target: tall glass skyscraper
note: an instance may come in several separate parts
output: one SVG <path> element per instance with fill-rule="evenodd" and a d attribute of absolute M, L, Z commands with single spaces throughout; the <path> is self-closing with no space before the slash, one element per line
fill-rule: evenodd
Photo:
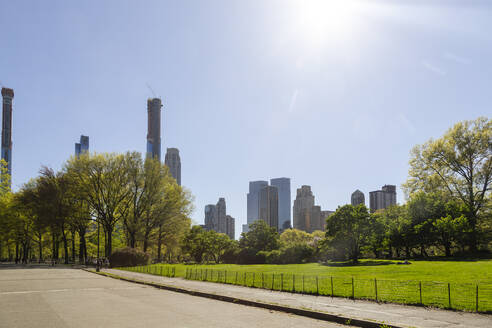
<path fill-rule="evenodd" d="M 75 143 L 75 154 L 77 157 L 81 155 L 82 153 L 86 153 L 89 152 L 89 136 L 80 135 L 80 141 L 79 143 Z"/>
<path fill-rule="evenodd" d="M 249 192 L 247 195 L 247 225 L 252 224 L 255 221 L 259 219 L 259 194 L 261 189 L 268 186 L 268 182 L 260 180 L 261 181 L 255 181 L 249 182 Z M 245 228 L 243 225 L 243 232 L 247 232 L 247 226 Z"/>
<path fill-rule="evenodd" d="M 278 191 L 278 230 L 281 231 L 285 230 L 291 227 L 291 197 L 290 178 L 281 177 L 283 178 L 276 178 L 270 180 L 270 185 L 277 187 Z"/>

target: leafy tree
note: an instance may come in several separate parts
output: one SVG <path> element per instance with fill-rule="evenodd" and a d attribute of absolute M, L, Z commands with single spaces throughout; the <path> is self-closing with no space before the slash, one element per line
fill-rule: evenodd
<path fill-rule="evenodd" d="M 205 254 L 207 253 L 209 246 L 209 241 L 206 234 L 204 229 L 200 226 L 193 226 L 185 235 L 182 242 L 182 248 L 184 252 L 188 254 L 193 258 L 195 262 L 199 263 L 203 262 Z"/>
<path fill-rule="evenodd" d="M 482 117 L 472 121 L 465 121 L 458 123 L 437 140 L 431 140 L 424 144 L 414 147 L 411 154 L 409 176 L 408 180 L 404 186 L 408 195 L 420 190 L 429 192 L 436 191 L 444 191 L 452 197 L 461 201 L 464 205 L 465 215 L 471 228 L 469 233 L 468 244 L 471 251 L 476 251 L 479 241 L 479 230 L 480 220 L 488 219 L 484 215 L 490 206 L 490 186 L 492 175 L 492 120 Z"/>
<path fill-rule="evenodd" d="M 279 240 L 279 236 L 275 228 L 269 226 L 264 220 L 258 220 L 250 225 L 250 230 L 246 233 L 242 233 L 239 243 L 240 250 L 239 259 L 242 263 L 259 263 L 264 262 L 264 255 L 258 253 L 264 251 L 268 252 L 274 250 L 279 249 L 280 245 Z"/>
<path fill-rule="evenodd" d="M 369 234 L 371 230 L 372 222 L 367 208 L 362 204 L 357 206 L 347 205 L 338 208 L 335 213 L 328 217 L 326 228 L 326 237 L 328 245 L 342 251 L 350 259 L 354 262 L 357 262 L 360 256 L 362 247 L 367 245 L 369 240 Z"/>
<path fill-rule="evenodd" d="M 112 236 L 117 222 L 128 214 L 131 205 L 130 170 L 140 155 L 134 152 L 129 152 L 124 154 L 100 154 L 92 155 L 86 154 L 69 160 L 65 167 L 66 171 L 75 182 L 79 189 L 84 201 L 88 204 L 90 211 L 103 228 L 105 233 L 105 253 L 106 257 L 110 257 L 112 250 Z"/>

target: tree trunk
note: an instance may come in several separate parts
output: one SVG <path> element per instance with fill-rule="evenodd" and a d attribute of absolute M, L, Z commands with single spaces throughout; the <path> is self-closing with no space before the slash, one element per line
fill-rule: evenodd
<path fill-rule="evenodd" d="M 64 254 L 65 260 L 64 258 L 64 263 L 67 264 L 69 263 L 69 258 L 68 245 L 68 241 L 67 239 L 65 230 L 62 227 L 62 238 L 64 250 Z"/>
<path fill-rule="evenodd" d="M 113 227 L 111 226 L 107 226 L 105 230 L 106 230 L 105 243 L 106 247 L 105 248 L 105 255 L 108 259 L 109 258 L 112 252 L 112 233 Z"/>
<path fill-rule="evenodd" d="M 19 261 L 19 243 L 20 242 L 16 241 L 15 246 L 15 263 L 17 264 Z"/>
<path fill-rule="evenodd" d="M 38 240 L 39 250 L 39 261 L 38 261 L 40 264 L 43 260 L 42 243 L 42 235 L 40 232 Z"/>

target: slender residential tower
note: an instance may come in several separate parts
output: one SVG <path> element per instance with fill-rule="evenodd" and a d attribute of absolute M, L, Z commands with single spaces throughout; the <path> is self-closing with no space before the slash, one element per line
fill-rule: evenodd
<path fill-rule="evenodd" d="M 161 108 L 162 106 L 161 99 L 157 98 L 153 98 L 147 100 L 148 122 L 147 147 L 147 156 L 161 160 Z"/>
<path fill-rule="evenodd" d="M 2 127 L 1 153 L 1 158 L 7 162 L 8 168 L 8 175 L 12 176 L 11 172 L 12 168 L 12 106 L 12 102 L 14 95 L 13 89 L 7 88 L 2 88 L 1 92 L 3 99 Z"/>

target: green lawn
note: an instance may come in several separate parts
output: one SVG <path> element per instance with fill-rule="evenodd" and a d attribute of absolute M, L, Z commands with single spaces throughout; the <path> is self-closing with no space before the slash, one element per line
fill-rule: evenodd
<path fill-rule="evenodd" d="M 410 304 L 417 304 L 475 311 L 477 306 L 477 285 L 478 287 L 478 311 L 492 311 L 492 260 L 462 261 L 411 261 L 411 265 L 398 265 L 395 261 L 363 260 L 357 265 L 349 265 L 345 263 L 334 263 L 327 265 L 317 263 L 285 265 L 186 265 L 182 264 L 172 265 L 157 264 L 137 269 L 128 269 L 133 271 L 138 270 L 155 274 L 169 275 L 171 271 L 175 276 L 189 279 L 211 281 L 270 289 L 325 295 L 369 299 L 376 299 L 382 301 Z"/>

